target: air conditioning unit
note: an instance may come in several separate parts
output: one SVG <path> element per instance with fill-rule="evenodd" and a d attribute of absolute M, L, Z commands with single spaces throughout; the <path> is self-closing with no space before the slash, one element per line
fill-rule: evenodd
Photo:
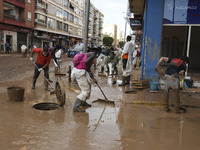
<path fill-rule="evenodd" d="M 35 19 L 35 23 L 39 22 L 38 21 L 38 19 Z"/>

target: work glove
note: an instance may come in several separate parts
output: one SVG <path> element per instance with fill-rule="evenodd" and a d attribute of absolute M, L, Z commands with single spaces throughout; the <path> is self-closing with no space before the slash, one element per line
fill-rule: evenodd
<path fill-rule="evenodd" d="M 33 61 L 33 57 L 30 57 L 30 61 Z"/>
<path fill-rule="evenodd" d="M 44 68 L 39 68 L 38 70 L 40 73 L 43 69 Z"/>

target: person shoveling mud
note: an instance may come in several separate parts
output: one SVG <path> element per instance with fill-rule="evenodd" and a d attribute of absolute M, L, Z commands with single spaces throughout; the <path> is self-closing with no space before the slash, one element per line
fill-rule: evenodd
<path fill-rule="evenodd" d="M 75 77 L 81 90 L 81 92 L 77 97 L 77 99 L 74 105 L 73 110 L 75 112 L 85 112 L 85 109 L 84 109 L 79 106 L 84 106 L 88 107 L 92 106 L 85 101 L 90 97 L 91 87 L 91 82 L 89 78 L 91 78 L 94 83 L 97 83 L 97 81 L 94 77 L 93 74 L 90 69 L 91 65 L 94 63 L 94 59 L 99 56 L 100 52 L 101 52 L 101 48 L 93 48 L 93 52 L 85 53 L 80 53 L 76 55 L 75 56 L 73 60 L 74 67 L 72 70 L 72 75 L 71 73 L 72 79 Z"/>
<path fill-rule="evenodd" d="M 159 71 L 159 67 L 162 62 L 167 62 L 168 64 L 167 68 L 166 69 L 165 74 L 163 78 L 164 82 L 164 97 L 165 101 L 164 102 L 165 107 L 165 111 L 168 112 L 170 111 L 169 104 L 169 90 L 170 88 L 173 89 L 175 98 L 175 111 L 176 113 L 180 113 L 181 111 L 186 112 L 186 109 L 180 106 L 180 80 L 179 76 L 184 74 L 183 73 L 186 71 L 186 63 L 188 63 L 189 59 L 189 58 L 185 56 L 181 56 L 183 57 L 173 59 L 171 58 L 165 57 L 161 57 L 157 64 L 155 68 L 154 68 L 157 73 Z"/>
<path fill-rule="evenodd" d="M 30 60 L 33 61 L 33 62 L 35 66 L 34 74 L 33 78 L 33 82 L 32 89 L 36 89 L 35 88 L 36 81 L 41 71 L 44 71 L 44 76 L 46 80 L 50 80 L 49 79 L 49 64 L 51 60 L 51 56 L 49 52 L 48 51 L 48 47 L 46 46 L 45 45 L 44 49 L 38 48 L 34 48 L 31 53 Z M 33 54 L 36 53 L 37 53 L 37 57 L 36 64 L 33 59 Z M 48 90 L 48 82 L 46 81 L 46 90 Z"/>

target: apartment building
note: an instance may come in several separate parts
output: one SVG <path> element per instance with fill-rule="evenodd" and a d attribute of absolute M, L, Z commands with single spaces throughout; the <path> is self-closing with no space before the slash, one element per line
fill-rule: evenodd
<path fill-rule="evenodd" d="M 88 34 L 88 44 L 93 47 L 94 46 L 98 46 L 103 44 L 103 19 L 104 15 L 92 4 L 90 6 L 89 24 L 88 31 L 89 29 Z"/>
<path fill-rule="evenodd" d="M 82 42 L 83 38 L 83 34 L 84 27 L 83 29 L 84 21 L 85 0 L 42 0 L 44 1 L 39 0 L 35 0 L 35 28 L 33 32 L 33 42 L 32 40 L 33 45 L 38 45 L 36 46 L 42 47 L 45 45 L 47 45 L 51 47 L 55 45 L 56 43 L 60 43 L 63 45 L 67 46 L 71 46 L 78 42 Z"/>
<path fill-rule="evenodd" d="M 13 53 L 21 50 L 20 47 L 21 44 L 24 44 L 28 45 L 31 41 L 30 42 L 31 36 L 31 32 L 34 28 L 34 9 L 35 1 L 33 0 L 0 0 L 0 50 L 5 51 L 5 43 L 6 41 L 11 45 Z"/>

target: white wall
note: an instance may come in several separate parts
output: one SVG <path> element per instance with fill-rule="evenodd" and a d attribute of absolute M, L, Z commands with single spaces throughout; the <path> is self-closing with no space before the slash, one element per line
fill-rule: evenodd
<path fill-rule="evenodd" d="M 17 52 L 17 32 L 9 31 L 4 30 L 4 38 L 6 43 L 6 35 L 11 35 L 12 37 L 11 43 L 12 51 L 13 52 Z M 4 46 L 5 46 L 5 45 L 4 44 Z M 5 48 L 4 47 L 4 49 L 5 49 Z"/>

